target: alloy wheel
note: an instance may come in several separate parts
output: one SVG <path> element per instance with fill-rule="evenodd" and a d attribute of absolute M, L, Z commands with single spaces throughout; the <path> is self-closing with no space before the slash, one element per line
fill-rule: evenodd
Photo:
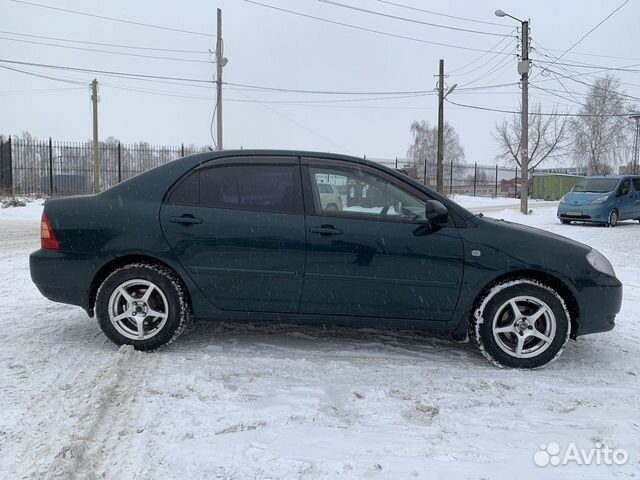
<path fill-rule="evenodd" d="M 169 306 L 166 296 L 159 287 L 150 281 L 139 279 L 133 279 L 125 282 L 118 286 L 112 293 L 109 300 L 108 309 L 109 319 L 117 331 L 124 336 L 133 340 L 145 340 L 153 337 L 161 331 L 167 321 L 169 313 Z"/>
<path fill-rule="evenodd" d="M 554 340 L 556 332 L 556 319 L 550 307 L 543 301 L 532 296 L 519 296 L 508 300 L 499 307 L 493 319 L 492 326 L 493 336 L 499 348 L 509 355 L 518 358 L 530 358 L 538 356 L 548 348 Z"/>

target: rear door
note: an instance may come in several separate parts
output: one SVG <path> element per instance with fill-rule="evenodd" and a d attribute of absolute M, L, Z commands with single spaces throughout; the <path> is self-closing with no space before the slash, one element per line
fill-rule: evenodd
<path fill-rule="evenodd" d="M 303 159 L 303 181 L 307 214 L 307 255 L 301 313 L 446 321 L 450 319 L 457 302 L 463 274 L 463 241 L 454 225 L 437 229 L 429 227 L 424 217 L 426 195 L 378 169 L 349 162 L 315 159 Z M 332 185 L 344 198 L 340 210 L 329 209 L 322 200 L 320 186 L 327 183 Z"/>
<path fill-rule="evenodd" d="M 223 310 L 261 312 L 297 312 L 302 290 L 305 255 L 305 224 L 301 186 L 299 159 L 295 157 L 256 157 L 218 160 L 194 170 L 179 182 L 169 194 L 161 210 L 161 225 L 172 250 L 194 281 L 215 306 Z"/>

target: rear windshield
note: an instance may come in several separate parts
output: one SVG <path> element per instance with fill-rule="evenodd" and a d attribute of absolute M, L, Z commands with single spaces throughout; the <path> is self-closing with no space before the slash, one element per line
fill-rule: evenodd
<path fill-rule="evenodd" d="M 575 185 L 572 192 L 600 192 L 598 193 L 610 192 L 614 190 L 618 182 L 618 179 L 612 178 L 584 178 Z"/>

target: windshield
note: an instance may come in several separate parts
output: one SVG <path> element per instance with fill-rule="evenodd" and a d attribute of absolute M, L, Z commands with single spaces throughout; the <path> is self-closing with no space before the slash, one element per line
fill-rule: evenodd
<path fill-rule="evenodd" d="M 612 178 L 584 178 L 575 185 L 572 191 L 575 192 L 593 192 L 600 193 L 609 192 L 613 191 L 616 186 L 618 182 L 618 179 Z"/>

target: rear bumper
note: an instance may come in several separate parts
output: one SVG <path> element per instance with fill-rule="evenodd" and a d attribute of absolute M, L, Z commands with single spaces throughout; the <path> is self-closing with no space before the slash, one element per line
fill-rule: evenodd
<path fill-rule="evenodd" d="M 611 207 L 605 204 L 601 205 L 576 205 L 560 204 L 557 213 L 557 217 L 561 220 L 569 220 L 596 223 L 607 223 Z"/>
<path fill-rule="evenodd" d="M 30 254 L 29 258 L 31 279 L 42 295 L 52 301 L 80 306 L 88 312 L 89 306 L 89 294 L 91 285 L 95 275 L 103 265 L 114 257 L 104 255 L 89 254 L 40 249 Z"/>
<path fill-rule="evenodd" d="M 621 308 L 622 303 L 623 287 L 617 278 L 601 275 L 599 277 L 584 279 L 580 279 L 575 283 L 578 291 L 577 298 L 580 313 L 578 321 L 578 328 L 577 332 L 573 332 L 576 336 L 609 331 L 615 327 L 615 318 Z"/>

